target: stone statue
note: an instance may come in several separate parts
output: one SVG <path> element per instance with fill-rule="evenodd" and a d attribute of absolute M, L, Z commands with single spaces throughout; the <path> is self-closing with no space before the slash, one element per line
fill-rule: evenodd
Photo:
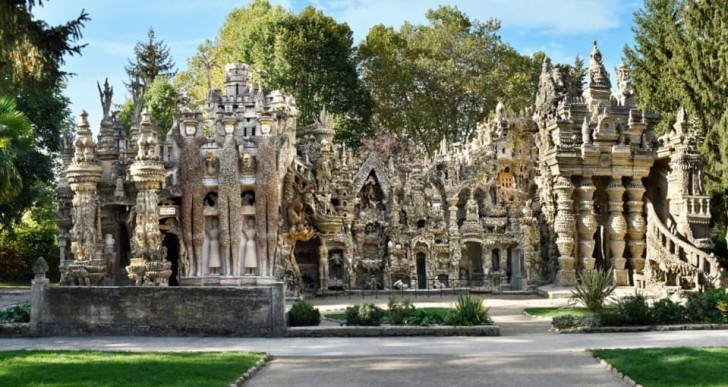
<path fill-rule="evenodd" d="M 113 87 L 110 86 L 108 82 L 108 77 L 105 80 L 103 91 L 100 84 L 97 81 L 97 87 L 99 92 L 100 100 L 102 105 L 103 113 L 102 121 L 107 121 L 112 119 L 110 112 L 112 101 L 113 91 Z"/>
<path fill-rule="evenodd" d="M 209 275 L 220 275 L 221 264 L 220 247 L 219 237 L 220 233 L 219 222 L 217 218 L 211 217 L 207 223 L 206 231 L 209 239 L 208 262 Z"/>
<path fill-rule="evenodd" d="M 255 271 L 258 266 L 258 261 L 256 241 L 256 233 L 257 233 L 255 221 L 253 218 L 248 219 L 246 227 L 243 229 L 246 239 L 244 253 L 244 258 L 241 258 L 245 272 L 243 273 L 246 275 L 254 275 Z"/>

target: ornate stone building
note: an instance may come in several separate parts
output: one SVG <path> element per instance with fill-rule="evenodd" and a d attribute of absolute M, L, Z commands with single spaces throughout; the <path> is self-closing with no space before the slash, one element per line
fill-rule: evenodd
<path fill-rule="evenodd" d="M 511 113 L 502 102 L 467 143 L 443 143 L 433 157 L 419 156 L 411 160 L 382 159 L 375 150 L 359 155 L 333 141 L 332 119 L 324 110 L 314 125 L 297 127 L 295 100 L 281 92 L 266 90 L 254 83 L 251 69 L 244 65 L 227 65 L 224 89 L 211 92 L 205 112 L 181 111 L 161 143 L 158 130 L 143 112 L 128 137 L 109 111 L 112 90 L 99 88 L 105 112 L 96 144 L 83 114 L 75 138 L 64 140 L 64 171 L 60 180 L 58 222 L 64 284 L 210 285 L 237 286 L 285 281 L 292 290 L 307 291 L 498 286 L 502 289 L 527 289 L 549 283 L 572 285 L 582 270 L 613 268 L 615 284 L 693 289 L 721 285 L 718 261 L 709 253 L 709 198 L 703 193 L 697 149 L 699 134 L 683 111 L 672 131 L 659 138 L 653 132 L 659 118 L 635 107 L 626 66 L 619 67 L 617 91 L 612 95 L 610 79 L 595 43 L 584 88 L 570 78 L 567 69 L 544 62 L 535 108 L 528 112 Z"/>

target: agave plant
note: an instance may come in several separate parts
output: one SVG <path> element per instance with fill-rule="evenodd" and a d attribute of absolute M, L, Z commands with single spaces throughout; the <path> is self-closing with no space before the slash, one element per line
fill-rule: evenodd
<path fill-rule="evenodd" d="M 464 325 L 468 326 L 477 325 L 490 325 L 494 322 L 490 319 L 489 312 L 490 308 L 484 306 L 482 297 L 474 297 L 468 294 L 459 296 L 454 308 L 445 318 L 445 325 Z"/>
<path fill-rule="evenodd" d="M 585 306 L 589 311 L 594 312 L 601 310 L 605 302 L 612 297 L 616 287 L 612 284 L 613 275 L 611 270 L 607 271 L 601 269 L 585 271 L 579 275 L 577 283 L 574 287 L 569 301 L 571 305 L 581 304 Z"/>

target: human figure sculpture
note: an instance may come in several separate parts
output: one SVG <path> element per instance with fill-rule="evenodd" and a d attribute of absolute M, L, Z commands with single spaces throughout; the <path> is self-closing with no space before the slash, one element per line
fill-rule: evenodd
<path fill-rule="evenodd" d="M 218 176 L 219 186 L 218 190 L 219 200 L 218 204 L 220 220 L 220 237 L 221 257 L 227 268 L 226 275 L 239 275 L 239 252 L 242 233 L 242 208 L 238 164 L 239 156 L 235 139 L 233 135 L 234 126 L 225 121 L 225 137 L 219 157 L 220 165 Z"/>
<path fill-rule="evenodd" d="M 244 269 L 244 275 L 254 275 L 258 266 L 258 262 L 256 240 L 256 232 L 257 234 L 255 220 L 251 218 L 247 222 L 247 226 L 243 229 L 246 239 L 244 251 L 244 258 L 242 258 Z"/>
<path fill-rule="evenodd" d="M 199 156 L 199 149 L 206 141 L 197 125 L 186 125 L 183 133 L 179 129 L 179 122 L 176 127 L 172 132 L 172 139 L 176 144 L 179 150 L 179 159 L 178 170 L 182 200 L 180 210 L 180 218 L 182 225 L 183 242 L 186 248 L 191 266 L 190 271 L 190 276 L 194 276 L 202 271 L 204 231 L 203 202 L 206 188 L 199 183 L 204 176 L 204 167 Z"/>
<path fill-rule="evenodd" d="M 103 111 L 103 116 L 102 121 L 105 121 L 111 119 L 110 108 L 111 108 L 113 92 L 113 87 L 110 86 L 108 82 L 108 78 L 106 78 L 103 90 L 102 90 L 101 86 L 97 81 L 97 86 Z"/>
<path fill-rule="evenodd" d="M 209 241 L 208 266 L 210 276 L 211 275 L 220 275 L 221 262 L 219 237 L 220 231 L 218 219 L 213 216 L 207 223 L 206 231 L 208 235 Z"/>

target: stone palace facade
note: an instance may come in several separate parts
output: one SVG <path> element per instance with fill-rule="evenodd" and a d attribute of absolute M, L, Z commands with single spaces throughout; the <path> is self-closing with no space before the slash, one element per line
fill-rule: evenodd
<path fill-rule="evenodd" d="M 723 279 L 709 239 L 710 201 L 703 191 L 697 147 L 700 135 L 683 110 L 669 132 L 658 138 L 653 131 L 659 117 L 635 107 L 627 67 L 620 66 L 615 93 L 595 42 L 584 87 L 572 81 L 566 68 L 544 62 L 535 107 L 515 115 L 503 103 L 466 143 L 443 143 L 433 157 L 422 156 L 405 162 L 383 159 L 374 150 L 360 156 L 334 141 L 331 118 L 324 110 L 314 126 L 297 127 L 295 100 L 281 92 L 265 90 L 254 82 L 249 66 L 227 65 L 224 89 L 210 92 L 204 117 L 200 111 L 182 111 L 161 142 L 159 130 L 142 111 L 129 136 L 110 112 L 112 90 L 99 87 L 105 114 L 95 142 L 84 112 L 74 138 L 63 141 L 63 169 L 58 192 L 58 222 L 63 285 L 159 285 L 244 286 L 285 281 L 289 289 L 309 291 L 497 286 L 501 289 L 528 289 L 548 283 L 573 285 L 579 272 L 599 268 L 612 269 L 616 285 L 693 290 L 721 285 Z"/>

